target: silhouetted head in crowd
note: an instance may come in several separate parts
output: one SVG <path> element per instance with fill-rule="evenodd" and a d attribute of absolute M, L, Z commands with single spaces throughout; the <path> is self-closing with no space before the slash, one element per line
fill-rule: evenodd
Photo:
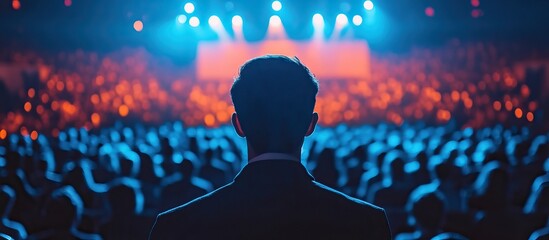
<path fill-rule="evenodd" d="M 188 159 L 184 159 L 180 164 L 179 162 L 179 167 L 178 165 L 180 171 L 183 175 L 185 179 L 190 179 L 194 170 L 194 165 L 192 161 Z"/>
<path fill-rule="evenodd" d="M 384 178 L 384 182 L 389 185 L 395 181 L 400 182 L 404 180 L 405 175 L 404 168 L 405 162 L 400 151 L 394 150 L 385 155 L 385 159 L 382 166 L 381 170 Z"/>
<path fill-rule="evenodd" d="M 5 170 L 6 170 L 8 174 L 13 174 L 18 169 L 22 158 L 20 154 L 18 152 L 14 151 L 9 151 L 6 156 L 6 161 Z"/>
<path fill-rule="evenodd" d="M 267 55 L 250 60 L 241 67 L 239 73 L 231 89 L 231 95 L 236 111 L 232 117 L 233 124 L 238 134 L 242 137 L 246 137 L 248 148 L 248 159 L 263 153 L 274 152 L 291 154 L 299 157 L 304 138 L 312 133 L 318 120 L 318 114 L 313 112 L 316 100 L 316 95 L 318 91 L 318 83 L 307 67 L 297 59 L 279 55 Z"/>
<path fill-rule="evenodd" d="M 507 199 L 508 181 L 509 175 L 508 177 L 507 169 L 500 163 L 496 161 L 493 161 L 486 164 L 482 169 L 479 175 L 473 185 L 474 190 L 476 195 L 472 199 L 476 198 L 480 204 L 476 206 L 483 210 L 492 211 L 497 211 L 502 209 L 505 207 Z"/>
<path fill-rule="evenodd" d="M 82 200 L 78 194 L 72 186 L 65 186 L 61 188 L 54 191 L 51 196 L 49 200 L 46 202 L 45 209 L 48 221 L 48 225 L 59 230 L 68 230 L 74 227 L 76 227 L 80 220 L 84 208 Z"/>
<path fill-rule="evenodd" d="M 141 161 L 139 172 L 137 178 L 145 181 L 150 182 L 152 183 L 157 181 L 158 179 L 154 172 L 154 164 L 152 159 L 150 155 L 146 153 L 140 152 L 138 152 L 140 159 L 140 163 Z"/>
<path fill-rule="evenodd" d="M 533 208 L 535 212 L 543 213 L 545 214 L 549 214 L 549 181 L 547 181 L 542 183 L 540 187 L 537 191 L 537 194 L 535 199 Z"/>
<path fill-rule="evenodd" d="M 140 212 L 143 202 L 143 198 L 142 194 L 139 189 L 140 187 L 135 179 L 124 178 L 109 189 L 107 194 L 110 205 L 113 218 L 123 218 L 132 216 Z"/>
<path fill-rule="evenodd" d="M 409 215 L 408 221 L 410 225 L 415 226 L 419 231 L 434 234 L 441 228 L 445 217 L 445 198 L 441 193 L 428 187 L 417 187 L 410 195 L 406 207 L 406 209 Z"/>
<path fill-rule="evenodd" d="M 7 216 L 11 210 L 15 201 L 15 197 L 16 197 L 14 189 L 9 186 L 5 185 L 4 185 L 0 187 L 0 219 Z"/>
<path fill-rule="evenodd" d="M 330 147 L 325 147 L 321 152 L 318 157 L 316 166 L 313 172 L 317 180 L 328 186 L 333 187 L 337 187 L 338 183 L 339 174 L 336 167 L 335 157 L 335 149 Z"/>
<path fill-rule="evenodd" d="M 455 179 L 459 177 L 461 169 L 453 163 L 447 160 L 441 158 L 435 157 L 429 160 L 428 168 L 430 172 L 432 180 L 442 183 L 452 182 Z"/>

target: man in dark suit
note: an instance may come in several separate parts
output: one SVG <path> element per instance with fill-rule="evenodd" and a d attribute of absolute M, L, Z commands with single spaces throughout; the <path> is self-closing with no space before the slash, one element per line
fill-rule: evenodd
<path fill-rule="evenodd" d="M 318 114 L 313 111 L 318 90 L 318 83 L 308 69 L 298 59 L 277 55 L 269 55 L 253 59 L 245 63 L 240 69 L 239 75 L 232 86 L 231 95 L 235 108 L 231 121 L 238 135 L 247 139 L 248 163 L 231 183 L 193 201 L 159 214 L 150 235 L 150 239 L 391 239 L 391 234 L 384 210 L 371 204 L 348 196 L 338 191 L 316 182 L 300 162 L 300 155 L 304 137 L 311 135 L 318 120 Z"/>

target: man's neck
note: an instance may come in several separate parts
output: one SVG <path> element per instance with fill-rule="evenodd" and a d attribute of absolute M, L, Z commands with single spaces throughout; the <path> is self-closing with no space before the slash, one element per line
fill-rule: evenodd
<path fill-rule="evenodd" d="M 248 142 L 247 145 L 248 161 L 260 155 L 268 152 L 256 152 L 253 148 Z M 299 149 L 293 152 L 269 152 L 270 153 L 281 153 L 285 154 L 290 155 L 296 158 L 296 159 L 300 159 L 301 157 L 301 148 L 299 148 Z"/>

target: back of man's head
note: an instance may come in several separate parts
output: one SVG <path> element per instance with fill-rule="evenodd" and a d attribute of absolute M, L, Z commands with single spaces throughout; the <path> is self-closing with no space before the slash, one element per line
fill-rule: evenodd
<path fill-rule="evenodd" d="M 257 153 L 270 152 L 291 152 L 296 150 L 302 143 L 312 119 L 312 115 L 318 90 L 318 83 L 307 67 L 297 59 L 279 55 L 267 55 L 250 60 L 243 65 L 231 89 L 231 96 L 238 116 L 238 120 L 249 143 Z"/>

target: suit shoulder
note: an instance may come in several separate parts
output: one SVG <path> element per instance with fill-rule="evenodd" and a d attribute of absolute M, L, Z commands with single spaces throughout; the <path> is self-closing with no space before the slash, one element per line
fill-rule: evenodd
<path fill-rule="evenodd" d="M 225 196 L 231 187 L 231 183 L 230 183 L 213 191 L 202 196 L 192 200 L 179 206 L 173 208 L 158 214 L 158 218 L 163 217 L 161 218 L 169 219 L 174 216 L 182 215 L 182 213 L 188 214 L 191 212 L 198 210 L 205 210 L 204 205 L 208 205 L 215 204 L 216 201 L 223 198 L 223 194 Z"/>
<path fill-rule="evenodd" d="M 384 213 L 384 209 L 380 207 L 362 200 L 350 196 L 346 194 L 334 189 L 315 181 L 314 180 L 314 184 L 315 184 L 317 188 L 319 188 L 322 193 L 322 194 L 331 195 L 331 199 L 332 198 L 336 201 L 346 202 L 347 203 L 352 206 L 356 206 L 357 208 L 361 208 L 368 209 L 372 211 L 376 211 Z"/>
<path fill-rule="evenodd" d="M 157 215 L 156 220 L 151 230 L 149 239 L 172 239 L 176 236 L 185 236 L 197 223 L 202 216 L 207 216 L 211 215 L 217 202 L 222 199 L 230 185 L 230 184 L 222 187 L 207 194 L 197 198 L 189 202 L 163 212 Z"/>

